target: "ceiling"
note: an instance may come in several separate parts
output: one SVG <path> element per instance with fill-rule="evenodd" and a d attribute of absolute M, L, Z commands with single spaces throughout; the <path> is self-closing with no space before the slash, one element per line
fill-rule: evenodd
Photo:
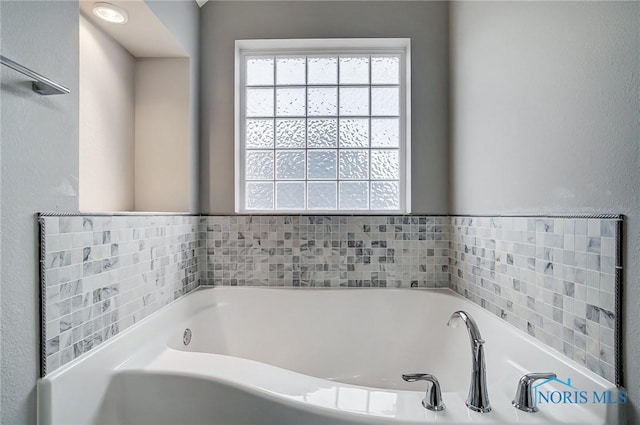
<path fill-rule="evenodd" d="M 80 10 L 85 17 L 115 40 L 136 57 L 187 57 L 188 55 L 165 26 L 146 4 L 143 0 L 107 0 L 112 4 L 124 9 L 128 14 L 129 18 L 126 24 L 115 24 L 103 21 L 93 14 L 93 5 L 101 0 L 80 0 Z"/>

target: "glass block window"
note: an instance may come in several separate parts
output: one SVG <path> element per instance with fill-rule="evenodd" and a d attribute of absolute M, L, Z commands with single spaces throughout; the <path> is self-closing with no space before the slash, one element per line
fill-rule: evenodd
<path fill-rule="evenodd" d="M 259 51 L 240 54 L 240 62 L 237 113 L 239 138 L 237 183 L 238 212 L 374 212 L 378 211 L 408 212 L 406 196 L 407 154 L 405 103 L 406 97 L 405 51 L 397 49 L 378 49 L 371 51 L 311 50 L 298 52 Z"/>

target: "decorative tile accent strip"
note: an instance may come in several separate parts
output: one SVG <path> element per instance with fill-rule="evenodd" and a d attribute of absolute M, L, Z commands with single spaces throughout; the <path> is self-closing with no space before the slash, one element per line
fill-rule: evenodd
<path fill-rule="evenodd" d="M 450 218 L 418 216 L 209 216 L 207 220 L 207 283 L 218 285 L 311 286 L 338 287 L 447 287 L 449 279 L 448 261 L 449 253 L 448 239 Z"/>
<path fill-rule="evenodd" d="M 44 279 L 43 295 L 45 324 L 42 329 L 45 334 L 46 373 L 50 372 L 89 351 L 151 313 L 199 286 L 198 257 L 204 258 L 204 244 L 197 241 L 199 217 L 191 216 L 41 216 L 40 220 L 44 227 L 43 273 Z"/>
<path fill-rule="evenodd" d="M 613 382 L 615 377 L 614 333 L 616 328 L 615 299 L 616 286 L 617 232 L 617 219 L 498 217 L 451 217 L 451 286 L 454 290 L 603 377 Z"/>

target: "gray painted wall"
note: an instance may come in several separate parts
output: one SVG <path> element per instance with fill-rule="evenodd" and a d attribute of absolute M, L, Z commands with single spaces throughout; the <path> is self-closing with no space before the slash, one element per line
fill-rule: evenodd
<path fill-rule="evenodd" d="M 2 275 L 0 271 L 0 369 L 4 363 L 2 362 L 3 356 L 2 319 Z M 0 87 L 0 167 L 2 163 L 2 145 L 1 141 L 2 137 L 2 106 L 1 108 L 2 100 L 2 87 Z M 0 171 L 0 236 L 2 233 L 2 174 Z M 3 398 L 2 393 L 2 382 L 3 380 L 1 370 L 0 371 L 0 425 L 2 422 L 2 402 Z M 0 51 L 2 47 L 2 2 L 0 2 Z M 2 244 L 0 239 L 0 269 L 2 265 Z M 2 79 L 2 75 L 0 70 L 0 86 Z"/>
<path fill-rule="evenodd" d="M 241 39 L 286 38 L 410 37 L 412 41 L 412 210 L 416 213 L 446 213 L 448 205 L 448 71 L 448 5 L 444 2 L 289 2 L 223 2 L 214 1 L 206 4 L 201 10 L 202 73 L 201 78 L 202 95 L 201 102 L 201 206 L 204 213 L 234 213 L 234 40 Z"/>
<path fill-rule="evenodd" d="M 30 84 L 24 77 L 5 67 L 0 68 L 1 83 L 2 139 L 3 162 L 1 172 L 1 209 L 2 259 L 0 269 L 2 312 L 0 324 L 2 330 L 1 389 L 2 410 L 1 423 L 8 425 L 35 423 L 36 413 L 35 383 L 39 373 L 38 252 L 38 237 L 35 213 L 44 210 L 56 210 L 73 211 L 78 209 L 77 185 L 78 181 L 78 2 L 40 1 L 2 1 L 1 28 L 2 54 L 38 71 L 70 88 L 72 94 L 59 96 L 43 97 L 30 91 Z"/>
<path fill-rule="evenodd" d="M 3 364 L 3 353 L 2 320 L 2 275 L 0 271 L 0 369 Z M 0 167 L 2 163 L 2 145 L 1 141 L 2 137 L 2 109 L 1 105 L 2 101 L 1 88 L 0 86 Z M 0 171 L 0 236 L 2 233 L 2 174 Z M 4 397 L 2 395 L 2 382 L 3 380 L 1 370 L 0 373 L 0 425 L 2 422 L 2 401 Z M 0 50 L 2 47 L 2 2 L 0 2 Z M 0 240 L 0 269 L 2 265 L 2 244 Z M 2 75 L 0 70 L 0 85 Z"/>
<path fill-rule="evenodd" d="M 627 214 L 625 317 L 625 374 L 631 400 L 629 423 L 640 423 L 640 327 L 640 281 L 640 217 L 639 92 L 640 2 L 461 2 L 452 4 L 451 17 L 452 101 L 452 199 L 451 212 L 456 214 L 609 212 Z"/>
<path fill-rule="evenodd" d="M 176 0 L 172 1 L 162 0 L 145 0 L 145 2 L 162 22 L 186 51 L 190 59 L 190 97 L 191 101 L 190 146 L 189 169 L 190 173 L 189 180 L 189 212 L 195 213 L 200 212 L 199 196 L 200 190 L 200 173 L 199 169 L 200 161 L 200 141 L 199 132 L 200 108 L 200 10 L 194 0 Z"/>

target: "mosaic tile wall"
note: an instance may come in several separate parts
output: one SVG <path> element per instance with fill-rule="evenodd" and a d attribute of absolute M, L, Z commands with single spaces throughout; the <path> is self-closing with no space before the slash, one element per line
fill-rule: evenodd
<path fill-rule="evenodd" d="M 92 349 L 158 309 L 199 286 L 198 254 L 203 261 L 205 253 L 202 242 L 197 241 L 199 216 L 133 216 L 41 216 L 40 221 L 44 226 L 44 241 L 43 270 L 44 276 L 43 301 L 45 305 L 45 336 L 46 374 L 51 372 Z"/>
<path fill-rule="evenodd" d="M 450 260 L 451 288 L 546 344 L 563 353 L 603 377 L 614 382 L 615 350 L 614 335 L 616 326 L 615 307 L 616 262 L 616 219 L 532 218 L 521 217 L 503 218 L 452 217 L 451 222 L 451 255 Z"/>
<path fill-rule="evenodd" d="M 447 287 L 449 283 L 449 217 L 407 216 L 211 216 L 206 218 L 207 283 L 211 285 L 233 285 L 357 287 Z"/>
<path fill-rule="evenodd" d="M 202 284 L 238 286 L 411 287 L 449 287 L 612 382 L 615 378 L 616 281 L 617 219 L 503 217 L 363 216 L 257 216 L 42 216 L 45 227 L 45 251 L 44 255 L 46 327 L 46 369 L 48 373 L 85 353 L 137 321 Z"/>

